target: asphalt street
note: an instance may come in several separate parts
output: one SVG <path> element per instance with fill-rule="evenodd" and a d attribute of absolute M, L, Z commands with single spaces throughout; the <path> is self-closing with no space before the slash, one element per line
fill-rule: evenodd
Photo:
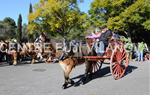
<path fill-rule="evenodd" d="M 135 62 L 130 62 L 126 75 L 122 78 L 118 80 L 114 80 L 110 73 L 109 66 L 108 64 L 104 64 L 99 72 L 93 76 L 93 79 L 88 82 L 84 85 L 82 85 L 78 82 L 81 78 L 83 74 L 85 69 L 85 65 L 84 64 L 82 65 L 76 66 L 74 70 L 72 71 L 71 76 L 76 83 L 76 85 L 68 88 L 64 90 L 61 87 L 64 81 L 63 76 L 63 72 L 59 64 L 47 64 L 43 63 L 33 64 L 21 64 L 21 63 L 16 66 L 10 66 L 6 64 L 2 63 L 0 65 L 0 95 L 150 95 L 150 61 L 141 62 L 141 63 L 137 62 L 133 61 Z"/>

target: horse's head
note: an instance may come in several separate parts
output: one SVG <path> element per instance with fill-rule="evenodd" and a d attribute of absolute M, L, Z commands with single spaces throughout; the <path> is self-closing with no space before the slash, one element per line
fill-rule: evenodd
<path fill-rule="evenodd" d="M 5 51 L 6 50 L 8 45 L 6 45 L 8 44 L 4 42 L 0 42 L 0 51 Z"/>

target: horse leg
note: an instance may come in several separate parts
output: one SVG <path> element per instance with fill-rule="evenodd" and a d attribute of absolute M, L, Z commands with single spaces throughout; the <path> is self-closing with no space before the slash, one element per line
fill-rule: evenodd
<path fill-rule="evenodd" d="M 45 62 L 48 63 L 52 62 L 52 56 L 53 55 L 49 54 L 48 55 Z"/>
<path fill-rule="evenodd" d="M 68 78 L 66 72 L 67 72 L 66 67 L 67 69 L 67 63 L 66 65 L 63 61 L 59 61 L 59 63 L 64 72 L 64 77 L 65 81 L 62 87 L 63 89 L 67 88 L 67 84 L 68 86 L 67 82 Z"/>
<path fill-rule="evenodd" d="M 65 68 L 64 73 L 65 82 L 62 87 L 63 89 L 67 88 L 68 83 L 69 84 L 73 85 L 74 83 L 74 81 L 73 80 L 69 78 L 69 76 L 73 68 L 73 65 L 69 64 L 70 65 L 66 66 L 66 70 Z"/>
<path fill-rule="evenodd" d="M 92 62 L 91 61 L 87 61 L 86 63 L 85 76 L 88 76 L 88 74 L 92 74 Z"/>
<path fill-rule="evenodd" d="M 88 61 L 85 62 L 86 67 L 84 76 L 82 80 L 82 84 L 84 84 L 88 81 L 89 77 L 91 80 L 92 76 L 91 73 L 92 75 L 92 62 Z"/>
<path fill-rule="evenodd" d="M 17 51 L 13 52 L 12 57 L 13 55 L 13 65 L 17 65 L 17 52 L 15 52 Z"/>
<path fill-rule="evenodd" d="M 65 81 L 62 87 L 64 89 L 66 89 L 68 84 L 68 79 L 70 78 L 66 76 L 68 76 L 64 70 L 64 77 Z"/>
<path fill-rule="evenodd" d="M 70 64 L 67 69 L 68 69 L 68 73 L 65 73 L 67 74 L 66 77 L 68 77 L 68 83 L 72 85 L 74 84 L 74 81 L 72 79 L 69 78 L 69 76 L 73 68 L 74 68 L 74 64 Z M 68 75 L 68 76 L 67 76 Z"/>
<path fill-rule="evenodd" d="M 31 64 L 34 64 L 35 63 L 36 53 L 34 53 L 36 52 L 32 53 L 32 59 Z"/>
<path fill-rule="evenodd" d="M 44 60 L 43 59 L 43 57 L 41 53 L 37 53 L 37 57 L 39 60 L 40 61 Z"/>

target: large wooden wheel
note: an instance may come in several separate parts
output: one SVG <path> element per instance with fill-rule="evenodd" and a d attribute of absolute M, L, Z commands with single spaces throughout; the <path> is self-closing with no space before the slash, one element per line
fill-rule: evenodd
<path fill-rule="evenodd" d="M 113 50 L 112 55 L 110 61 L 110 70 L 112 74 L 112 76 L 115 78 L 113 79 L 117 79 L 115 80 L 119 79 L 124 76 L 124 75 L 129 63 L 129 60 L 128 55 L 125 50 L 124 47 L 121 47 L 117 46 L 116 48 L 115 46 L 114 52 Z"/>

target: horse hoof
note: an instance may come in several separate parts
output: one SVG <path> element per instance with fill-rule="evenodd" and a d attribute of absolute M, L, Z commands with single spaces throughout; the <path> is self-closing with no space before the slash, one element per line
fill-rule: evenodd
<path fill-rule="evenodd" d="M 76 83 L 72 80 L 71 79 L 71 84 L 74 85 Z"/>
<path fill-rule="evenodd" d="M 13 64 L 13 66 L 16 66 L 18 64 Z"/>
<path fill-rule="evenodd" d="M 81 84 L 84 85 L 86 80 L 86 78 L 84 78 L 81 80 Z"/>
<path fill-rule="evenodd" d="M 91 80 L 93 79 L 93 75 L 91 73 L 88 78 Z"/>
<path fill-rule="evenodd" d="M 67 87 L 66 86 L 62 86 L 62 89 L 66 89 Z"/>
<path fill-rule="evenodd" d="M 67 88 L 67 84 L 64 84 L 62 87 L 62 89 L 66 89 Z"/>
<path fill-rule="evenodd" d="M 81 81 L 81 84 L 84 85 L 85 83 L 85 81 Z"/>
<path fill-rule="evenodd" d="M 82 81 L 81 79 L 81 84 L 83 85 L 87 83 L 88 80 L 87 77 L 83 77 Z"/>

